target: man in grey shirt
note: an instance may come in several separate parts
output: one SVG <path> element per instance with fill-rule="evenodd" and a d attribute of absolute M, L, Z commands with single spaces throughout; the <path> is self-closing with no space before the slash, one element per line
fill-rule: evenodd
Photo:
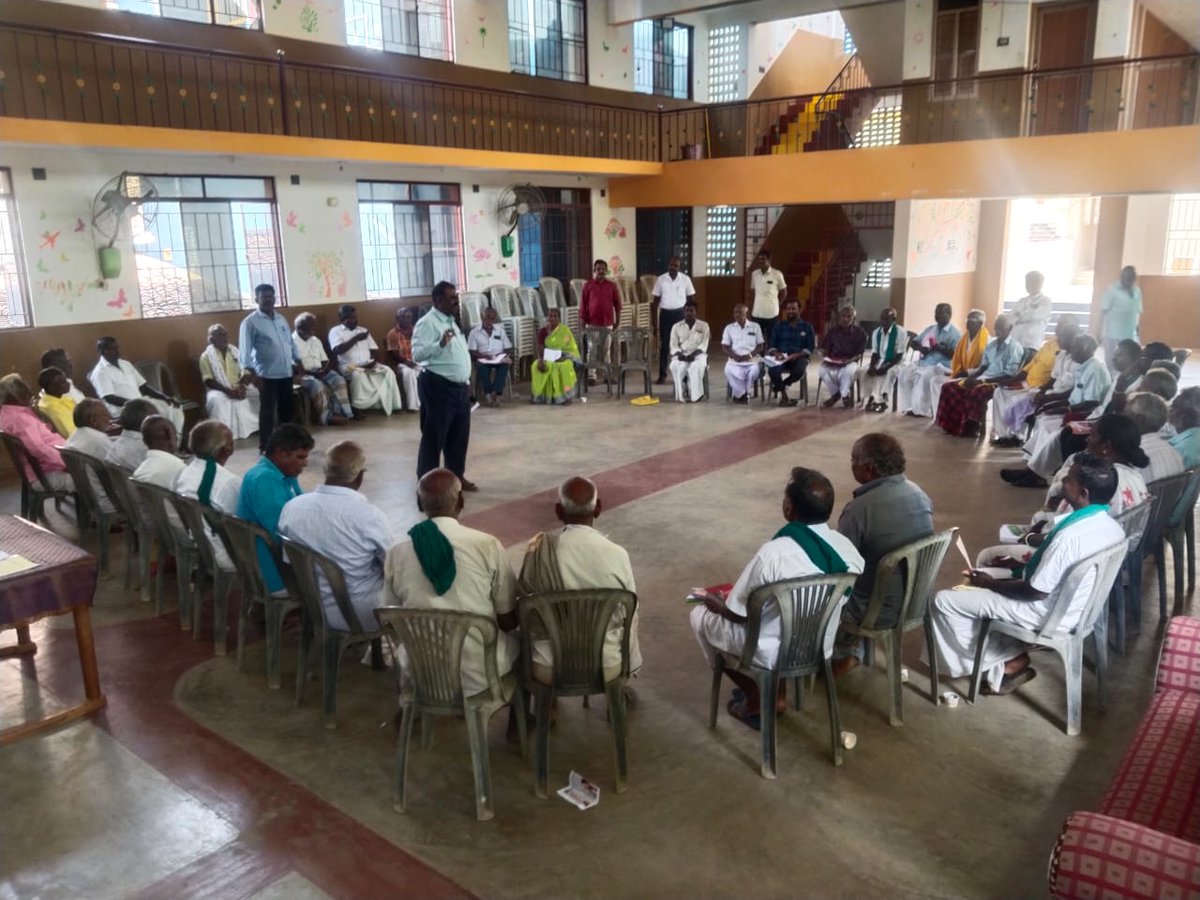
<path fill-rule="evenodd" d="M 858 439 L 851 450 L 851 469 L 859 486 L 842 512 L 837 530 L 858 548 L 866 563 L 843 614 L 846 619 L 859 623 L 865 615 L 874 585 L 877 566 L 882 557 L 904 545 L 934 534 L 932 503 L 926 493 L 905 477 L 906 460 L 900 443 L 888 433 L 870 433 Z M 858 664 L 862 644 L 856 637 L 842 634 L 835 650 L 834 674 L 840 674 Z M 903 587 L 898 576 L 887 590 L 883 608 L 875 626 L 886 627 L 895 624 L 903 596 Z"/>

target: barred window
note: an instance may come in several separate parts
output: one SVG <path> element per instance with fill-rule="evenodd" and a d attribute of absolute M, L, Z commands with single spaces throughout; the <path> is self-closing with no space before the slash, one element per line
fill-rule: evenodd
<path fill-rule="evenodd" d="M 1169 275 L 1200 275 L 1200 194 L 1181 194 L 1173 196 L 1169 214 L 1163 273 Z"/>
<path fill-rule="evenodd" d="M 10 169 L 0 167 L 0 328 L 18 328 L 30 326 L 28 286 L 21 248 L 19 223 Z"/>
<path fill-rule="evenodd" d="M 661 95 L 683 99 L 691 99 L 691 50 L 693 34 L 693 27 L 676 23 L 673 18 L 639 20 L 634 23 L 635 90 L 642 93 Z"/>
<path fill-rule="evenodd" d="M 358 181 L 358 190 L 361 237 L 368 299 L 391 299 L 430 295 L 435 284 L 442 280 L 461 285 L 465 282 L 460 193 L 459 186 L 454 184 Z"/>
<path fill-rule="evenodd" d="M 258 0 L 106 0 L 106 8 L 180 20 L 258 30 L 262 28 L 261 12 Z"/>
<path fill-rule="evenodd" d="M 708 91 L 710 103 L 724 103 L 737 100 L 740 92 L 740 84 L 742 27 L 738 25 L 729 25 L 709 29 L 709 86 Z"/>
<path fill-rule="evenodd" d="M 584 0 L 508 0 L 510 63 L 513 72 L 576 82 L 585 82 L 587 77 L 586 54 L 586 9 Z"/>
<path fill-rule="evenodd" d="M 351 45 L 435 59 L 454 61 L 452 21 L 448 0 L 346 0 L 344 8 L 345 12 L 347 43 Z"/>
<path fill-rule="evenodd" d="M 892 258 L 874 259 L 869 262 L 866 272 L 861 283 L 861 287 L 866 288 L 885 289 L 891 286 L 891 276 Z"/>
<path fill-rule="evenodd" d="M 249 177 L 147 175 L 159 192 L 152 221 L 134 214 L 131 225 L 143 318 L 254 308 L 254 287 L 263 283 L 274 285 L 282 301 L 284 294 L 273 178 Z"/>
<path fill-rule="evenodd" d="M 707 241 L 706 274 L 710 276 L 732 275 L 736 273 L 737 235 L 737 208 L 730 206 L 708 207 L 707 214 L 706 231 Z"/>

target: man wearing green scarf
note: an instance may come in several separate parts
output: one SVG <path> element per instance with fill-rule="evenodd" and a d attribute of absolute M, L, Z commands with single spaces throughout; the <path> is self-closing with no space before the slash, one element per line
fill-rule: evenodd
<path fill-rule="evenodd" d="M 860 393 L 866 397 L 864 408 L 867 412 L 885 412 L 889 409 L 888 399 L 889 393 L 893 392 L 899 371 L 897 367 L 902 361 L 909 335 L 897 324 L 897 314 L 894 308 L 888 307 L 880 312 L 880 325 L 872 333 L 869 343 L 871 356 L 868 368 L 860 377 Z"/>
<path fill-rule="evenodd" d="M 744 569 L 726 598 L 710 595 L 691 612 L 691 624 L 710 667 L 716 661 L 718 652 L 739 655 L 745 643 L 748 599 L 755 589 L 779 581 L 829 573 L 862 573 L 864 560 L 851 541 L 826 526 L 834 504 L 834 490 L 828 479 L 816 470 L 798 467 L 792 470 L 782 501 L 782 511 L 787 524 L 762 546 Z M 727 707 L 729 713 L 756 730 L 760 723 L 760 696 L 754 680 L 726 668 L 726 673 L 738 687 Z M 779 612 L 772 606 L 763 610 L 755 664 L 770 668 L 777 662 L 780 638 Z M 778 700 L 781 710 L 785 704 L 785 688 L 781 682 Z"/>
<path fill-rule="evenodd" d="M 967 575 L 970 587 L 940 591 L 933 602 L 931 621 L 941 672 L 953 678 L 969 676 L 972 672 L 982 617 L 1009 622 L 1032 630 L 1040 628 L 1051 610 L 1047 600 L 1071 566 L 1083 559 L 1125 540 L 1123 529 L 1107 513 L 1108 504 L 1117 489 L 1118 477 L 1112 462 L 1085 452 L 1078 455 L 1063 483 L 1063 496 L 1073 511 L 1061 517 L 1027 562 L 1010 570 L 971 570 Z M 1006 694 L 1035 677 L 1025 644 L 1005 635 L 990 634 L 982 662 L 986 681 L 984 693 Z M 1089 573 L 1081 582 L 1059 627 L 1067 632 L 1078 623 L 1093 587 L 1094 573 Z"/>
<path fill-rule="evenodd" d="M 497 537 L 461 525 L 458 520 L 464 507 L 461 480 L 447 469 L 439 468 L 426 473 L 418 483 L 418 506 L 427 518 L 409 531 L 410 540 L 393 546 L 386 557 L 381 604 L 416 609 L 450 610 L 479 614 L 496 622 L 500 630 L 496 650 L 496 670 L 501 677 L 510 672 L 517 657 L 516 578 Z M 473 630 L 465 640 L 462 659 L 463 685 L 469 695 L 487 689 L 482 640 Z"/>

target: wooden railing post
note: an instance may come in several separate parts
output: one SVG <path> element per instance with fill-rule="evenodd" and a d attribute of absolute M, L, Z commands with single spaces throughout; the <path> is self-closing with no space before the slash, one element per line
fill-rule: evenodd
<path fill-rule="evenodd" d="M 279 91 L 278 104 L 281 110 L 281 121 L 282 131 L 284 135 L 290 134 L 289 123 L 289 104 L 287 96 L 287 86 L 285 62 L 285 51 L 281 48 L 276 50 Z"/>

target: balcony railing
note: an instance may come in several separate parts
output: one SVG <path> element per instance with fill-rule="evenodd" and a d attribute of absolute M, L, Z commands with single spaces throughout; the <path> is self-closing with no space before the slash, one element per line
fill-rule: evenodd
<path fill-rule="evenodd" d="M 989 74 L 967 79 L 866 88 L 854 72 L 838 79 L 823 93 L 809 96 L 653 111 L 485 88 L 461 86 L 346 67 L 293 63 L 282 57 L 266 58 L 95 35 L 0 25 L 0 115 L 33 119 L 341 139 L 385 143 L 643 161 L 805 152 L 857 147 L 1148 128 L 1197 123 L 1200 53 L 1041 71 Z"/>

